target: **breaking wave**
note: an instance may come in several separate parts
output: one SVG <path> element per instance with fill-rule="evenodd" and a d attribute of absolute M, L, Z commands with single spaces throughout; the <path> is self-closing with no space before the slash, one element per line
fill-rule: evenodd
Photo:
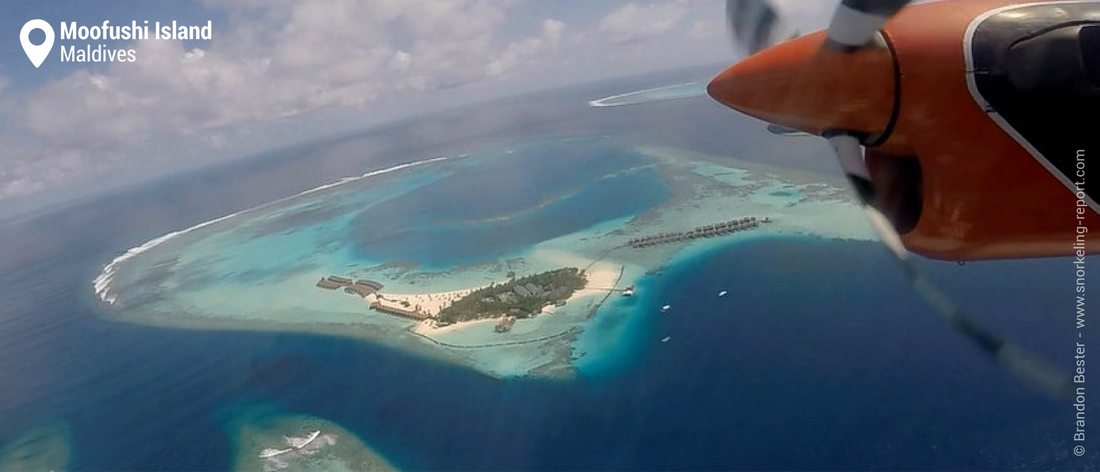
<path fill-rule="evenodd" d="M 595 107 L 608 107 L 634 105 L 659 101 L 698 97 L 706 94 L 706 88 L 704 82 L 690 82 L 636 91 L 607 97 L 590 101 L 588 106 Z"/>
<path fill-rule="evenodd" d="M 342 178 L 335 181 L 290 196 L 194 225 L 190 227 L 163 235 L 136 247 L 130 248 L 107 264 L 93 282 L 95 293 L 101 301 L 113 305 L 117 299 L 117 295 L 111 292 L 111 284 L 118 267 L 123 263 L 174 238 L 236 217 L 240 215 L 306 195 L 329 189 L 352 182 L 413 167 L 432 163 L 448 159 L 448 157 L 437 157 L 402 164 L 387 168 L 368 172 L 359 176 Z"/>

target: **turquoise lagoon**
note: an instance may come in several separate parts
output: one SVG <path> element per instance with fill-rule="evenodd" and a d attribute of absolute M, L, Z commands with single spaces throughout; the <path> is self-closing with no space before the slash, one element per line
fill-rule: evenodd
<path fill-rule="evenodd" d="M 627 298 L 609 290 L 636 284 L 642 291 L 663 266 L 721 245 L 783 235 L 870 240 L 871 231 L 839 182 L 830 177 L 777 169 L 675 149 L 634 145 L 606 137 L 527 142 L 462 157 L 435 157 L 370 172 L 158 238 L 117 257 L 94 282 L 107 317 L 131 322 L 191 329 L 232 329 L 310 332 L 352 337 L 464 365 L 493 376 L 570 376 L 579 371 L 600 372 L 628 358 L 660 306 L 644 297 Z M 518 322 L 510 333 L 493 332 L 494 319 L 439 328 L 375 312 L 360 297 L 315 288 L 318 278 L 331 274 L 382 281 L 386 297 L 434 300 L 508 278 L 508 273 L 529 274 L 567 266 L 586 268 L 594 286 L 549 313 Z M 712 239 L 640 249 L 623 246 L 632 237 L 682 230 L 745 216 L 770 217 L 774 222 L 758 230 Z"/>

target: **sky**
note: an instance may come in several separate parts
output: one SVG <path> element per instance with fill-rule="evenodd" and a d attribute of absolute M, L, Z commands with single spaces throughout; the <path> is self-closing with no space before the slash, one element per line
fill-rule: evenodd
<path fill-rule="evenodd" d="M 3 0 L 0 39 L 0 209 L 84 197 L 129 183 L 238 158 L 288 145 L 482 100 L 609 78 L 708 63 L 732 62 L 738 53 L 726 35 L 722 0 L 191 0 L 167 2 L 74 0 L 30 2 Z M 48 21 L 56 30 L 62 21 L 91 25 L 154 21 L 213 26 L 211 40 L 57 40 L 49 57 L 37 70 L 26 57 L 18 40 L 23 23 L 36 17 Z M 59 45 L 133 49 L 136 61 L 120 63 L 62 63 Z M 804 23 L 825 25 L 834 0 L 786 0 L 779 2 Z"/>

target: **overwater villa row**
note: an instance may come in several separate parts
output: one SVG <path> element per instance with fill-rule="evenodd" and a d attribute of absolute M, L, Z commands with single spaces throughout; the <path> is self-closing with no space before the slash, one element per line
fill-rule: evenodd
<path fill-rule="evenodd" d="M 373 295 L 378 296 L 370 300 L 370 308 L 381 313 L 408 319 L 420 321 L 431 317 L 429 315 L 418 310 L 394 305 L 384 302 L 380 292 L 383 287 L 381 283 L 365 279 L 354 280 L 350 278 L 333 275 L 321 278 L 316 284 L 317 287 L 328 290 L 336 290 L 343 288 L 345 293 L 359 296 L 365 299 Z"/>
<path fill-rule="evenodd" d="M 374 281 L 363 279 L 354 280 L 350 278 L 332 275 L 321 278 L 316 284 L 317 287 L 329 290 L 336 290 L 340 288 L 344 288 L 345 293 L 357 295 L 364 298 L 368 296 L 376 293 L 383 288 L 383 284 Z"/>
<path fill-rule="evenodd" d="M 702 238 L 708 238 L 756 228 L 762 224 L 771 222 L 770 218 L 766 217 L 762 219 L 755 217 L 744 217 L 739 219 L 731 220 L 717 224 L 697 227 L 687 231 L 664 233 L 631 239 L 628 243 L 631 247 L 640 248 Z"/>

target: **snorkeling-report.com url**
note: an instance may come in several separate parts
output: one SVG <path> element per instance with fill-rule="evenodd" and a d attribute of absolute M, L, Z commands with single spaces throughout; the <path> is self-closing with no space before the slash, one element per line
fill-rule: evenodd
<path fill-rule="evenodd" d="M 1085 456 L 1086 395 L 1085 380 L 1086 355 L 1085 328 L 1086 306 L 1086 281 L 1087 277 L 1086 258 L 1086 240 L 1089 230 L 1085 217 L 1090 210 L 1085 193 L 1085 183 L 1087 171 L 1085 150 L 1077 150 L 1075 164 L 1076 203 L 1074 212 L 1075 222 L 1075 231 L 1073 244 L 1074 298 L 1074 314 L 1075 340 L 1073 382 L 1073 403 L 1074 413 L 1073 454 L 1078 457 Z"/>

